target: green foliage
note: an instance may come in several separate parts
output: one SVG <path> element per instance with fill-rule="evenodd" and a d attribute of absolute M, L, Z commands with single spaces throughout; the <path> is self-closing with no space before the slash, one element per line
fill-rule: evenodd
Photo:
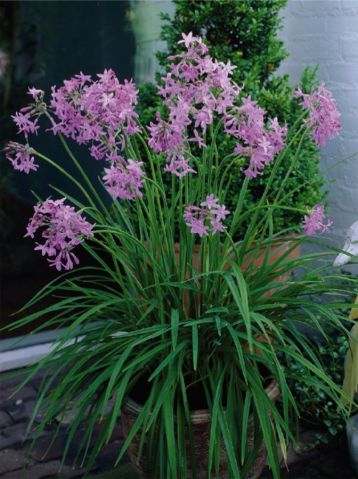
<path fill-rule="evenodd" d="M 168 66 L 167 56 L 181 52 L 181 46 L 177 44 L 183 32 L 202 36 L 213 57 L 225 62 L 229 61 L 237 67 L 233 74 L 233 79 L 238 85 L 243 86 L 243 95 L 249 95 L 268 111 L 268 117 L 277 117 L 280 123 L 291 127 L 302 113 L 297 101 L 293 97 L 294 89 L 290 84 L 289 75 L 278 76 L 273 74 L 287 54 L 282 42 L 277 36 L 277 32 L 282 26 L 282 21 L 279 15 L 281 8 L 286 4 L 286 0 L 192 0 L 174 0 L 176 9 L 173 20 L 167 15 L 162 15 L 164 22 L 161 37 L 167 44 L 167 51 L 156 54 L 164 71 Z M 287 206 L 296 206 L 308 210 L 318 203 L 323 203 L 327 193 L 322 188 L 326 184 L 319 170 L 319 152 L 313 140 L 307 135 L 302 144 L 299 158 L 285 187 Z M 155 112 L 162 109 L 161 101 L 153 84 L 147 83 L 140 87 L 140 110 L 143 117 L 143 123 L 147 124 L 155 118 Z M 242 186 L 241 168 L 245 165 L 239 162 L 231 171 L 227 205 L 231 209 L 235 206 Z M 246 207 L 250 208 L 260 197 L 270 172 L 269 167 L 260 178 L 249 186 L 249 193 Z M 279 228 L 295 228 L 300 222 L 299 215 L 287 210 L 275 213 L 275 224 Z M 316 82 L 316 68 L 312 69 L 306 68 L 302 74 L 299 88 L 308 93 Z M 279 171 L 268 200 L 273 200 L 292 161 L 292 157 L 287 156 Z M 220 151 L 224 156 L 232 152 L 232 144 L 223 133 L 219 139 Z M 238 236 L 245 231 L 247 225 L 243 224 Z M 160 83 L 159 73 L 156 82 Z"/>
<path fill-rule="evenodd" d="M 306 254 L 291 260 L 289 254 L 304 242 L 305 238 L 296 236 L 282 246 L 282 231 L 272 232 L 272 212 L 286 208 L 285 194 L 281 195 L 274 204 L 267 205 L 267 196 L 286 155 L 295 147 L 295 128 L 284 150 L 278 155 L 261 196 L 252 210 L 245 209 L 249 180 L 245 178 L 230 228 L 223 234 L 210 235 L 199 240 L 189 232 L 182 215 L 183 204 L 199 204 L 220 183 L 217 194 L 225 202 L 225 161 L 220 162 L 215 137 L 209 137 L 196 175 L 186 176 L 182 182 L 173 177 L 171 203 L 165 194 L 162 167 L 162 157 L 151 153 L 139 133 L 127 140 L 124 155 L 138 161 L 142 158 L 139 146 L 146 151 L 148 168 L 143 197 L 130 202 L 115 201 L 109 210 L 105 205 L 60 133 L 59 139 L 78 172 L 77 179 L 40 152 L 33 152 L 39 159 L 47 162 L 76 184 L 86 203 L 67 195 L 67 199 L 96 223 L 95 236 L 82 244 L 94 263 L 64 274 L 44 287 L 23 309 L 21 318 L 10 329 L 32 324 L 35 332 L 51 327 L 63 328 L 53 350 L 37 364 L 31 366 L 24 384 L 40 369 L 45 368 L 48 374 L 41 386 L 34 416 L 41 410 L 43 415 L 37 430 L 39 434 L 51 423 L 66 415 L 69 409 L 76 412 L 75 420 L 69 427 L 63 462 L 78 428 L 84 427 L 76 460 L 90 467 L 111 436 L 127 397 L 141 380 L 144 384 L 145 394 L 140 397 L 143 408 L 118 454 L 119 462 L 138 433 L 142 452 L 148 459 L 148 477 L 175 479 L 186 476 L 187 452 L 182 434 L 190 435 L 190 408 L 193 384 L 200 387 L 204 408 L 209 409 L 212 419 L 208 459 L 209 471 L 217 470 L 221 447 L 225 449 L 228 459 L 230 478 L 247 478 L 262 441 L 267 449 L 268 461 L 275 479 L 281 477 L 277 441 L 284 454 L 295 435 L 294 426 L 299 407 L 288 382 L 292 376 L 282 365 L 294 361 L 300 370 L 301 380 L 322 392 L 332 404 L 340 405 L 341 389 L 324 370 L 319 355 L 297 324 L 307 325 L 323 335 L 325 325 L 344 334 L 347 305 L 344 301 L 357 287 L 357 278 L 347 277 L 342 287 L 342 274 L 330 274 L 332 250 L 328 245 L 320 254 Z M 281 406 L 270 400 L 265 389 L 272 380 L 278 384 L 281 394 Z M 253 446 L 247 444 L 247 426 L 250 416 L 255 424 Z M 282 277 L 299 267 L 304 273 L 292 281 L 282 281 Z M 235 243 L 232 239 L 243 223 L 248 224 L 243 239 Z M 41 300 L 49 296 L 53 297 L 52 305 L 40 309 Z M 281 244 L 282 254 L 272 254 L 272 246 Z M 37 319 L 47 317 L 40 326 L 36 326 Z M 179 237 L 179 250 L 175 247 L 174 237 Z M 61 189 L 53 187 L 58 194 L 66 195 Z"/>
<path fill-rule="evenodd" d="M 240 85 L 247 84 L 247 91 L 255 92 L 261 90 L 263 84 L 278 67 L 280 63 L 287 55 L 282 41 L 277 38 L 277 30 L 281 28 L 280 9 L 286 4 L 286 0 L 217 0 L 213 1 L 197 0 L 192 1 L 180 0 L 174 0 L 176 10 L 173 20 L 167 15 L 161 16 L 166 23 L 163 27 L 161 38 L 167 42 L 168 52 L 174 54 L 179 52 L 177 43 L 181 38 L 182 32 L 187 33 L 191 31 L 195 34 L 205 38 L 206 44 L 210 47 L 211 55 L 221 61 L 226 62 L 230 60 L 232 64 L 237 66 L 233 79 Z M 166 52 L 157 54 L 162 66 L 167 67 Z"/>
<path fill-rule="evenodd" d="M 301 379 L 305 374 L 304 368 L 294 360 L 289 359 L 288 366 L 289 372 L 295 379 L 291 383 L 292 393 L 296 400 L 299 410 L 301 421 L 318 429 L 323 429 L 330 434 L 334 436 L 342 432 L 346 423 L 337 409 L 337 405 L 331 400 L 323 390 L 317 388 Z M 345 358 L 348 348 L 348 337 L 341 335 L 337 336 L 333 335 L 319 346 L 318 353 L 323 367 L 334 383 L 339 384 L 343 384 Z"/>
<path fill-rule="evenodd" d="M 43 367 L 49 372 L 41 385 L 33 419 L 42 410 L 41 420 L 36 429 L 40 435 L 47 425 L 59 420 L 71 410 L 76 418 L 69 426 L 63 462 L 73 439 L 83 425 L 76 460 L 90 468 L 111 436 L 128 398 L 142 382 L 145 392 L 139 396 L 142 408 L 118 454 L 118 463 L 133 442 L 138 444 L 140 453 L 147 458 L 148 478 L 175 479 L 187 477 L 188 452 L 185 440 L 192 437 L 191 411 L 199 389 L 200 407 L 209 410 L 211 421 L 208 454 L 208 478 L 218 472 L 220 457 L 227 457 L 229 479 L 246 479 L 263 443 L 274 479 L 280 478 L 279 446 L 284 457 L 289 443 L 294 441 L 299 406 L 288 382 L 295 376 L 283 366 L 293 361 L 302 372 L 300 379 L 323 393 L 347 415 L 349 408 L 341 404 L 341 389 L 325 371 L 315 346 L 298 325 L 308 326 L 324 337 L 326 326 L 344 335 L 346 312 L 353 290 L 357 293 L 358 279 L 331 272 L 331 258 L 338 250 L 320 242 L 321 252 L 290 257 L 308 238 L 296 235 L 282 239 L 288 232 L 281 215 L 285 212 L 302 218 L 307 209 L 290 202 L 298 198 L 304 178 L 297 184 L 297 164 L 302 160 L 309 130 L 301 121 L 308 113 L 303 111 L 289 130 L 285 146 L 270 165 L 265 177 L 251 180 L 241 172 L 238 163 L 236 176 L 230 166 L 233 160 L 222 122 L 216 121 L 208 128 L 200 155 L 188 141 L 186 152 L 195 165 L 196 173 L 180 178 L 164 173 L 165 154 L 155 154 L 149 149 L 146 129 L 123 139 L 123 157 L 144 163 L 143 194 L 130 201 L 113 201 L 108 208 L 102 183 L 97 187 L 86 173 L 87 160 L 79 161 L 60 132 L 56 136 L 72 162 L 70 171 L 38 150 L 32 152 L 39 162 L 46 162 L 58 172 L 58 184 L 50 186 L 53 192 L 65 198 L 94 224 L 93 235 L 81 244 L 92 262 L 64 274 L 46 285 L 20 312 L 20 318 L 10 329 L 32 325 L 33 333 L 49 328 L 60 328 L 60 334 L 51 352 L 38 363 L 30 367 L 23 386 Z M 240 177 L 239 194 L 232 202 L 231 223 L 221 232 L 201 237 L 190 232 L 183 215 L 186 205 L 201 205 L 209 193 L 218 198 L 219 204 L 230 204 L 231 185 Z M 281 394 L 280 405 L 270 399 L 266 387 L 277 384 Z M 62 178 L 70 181 L 78 194 L 68 195 L 63 189 Z M 275 103 L 269 88 L 266 93 L 266 103 Z M 300 276 L 289 278 L 296 268 L 303 272 Z M 42 300 L 49 297 L 53 300 L 44 309 Z M 253 437 L 248 437 L 249 424 L 253 424 Z M 296 103 L 288 103 L 286 108 L 292 112 Z M 195 454 L 191 461 L 195 478 Z M 52 122 L 49 108 L 45 114 Z"/>

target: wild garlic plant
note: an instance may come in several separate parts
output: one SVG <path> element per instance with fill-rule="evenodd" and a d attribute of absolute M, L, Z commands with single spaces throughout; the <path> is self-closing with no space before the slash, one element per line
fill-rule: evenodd
<path fill-rule="evenodd" d="M 341 390 L 322 369 L 315 345 L 301 332 L 300 325 L 307 324 L 325 337 L 325 324 L 344 331 L 346 300 L 356 288 L 356 279 L 328 273 L 332 248 L 327 247 L 323 252 L 290 257 L 304 241 L 323 243 L 311 236 L 326 230 L 330 225 L 320 204 L 310 212 L 302 211 L 303 233 L 298 235 L 275 229 L 275 211 L 285 207 L 284 185 L 291 173 L 289 168 L 274 202 L 268 202 L 269 191 L 282 160 L 308 134 L 321 146 L 340 129 L 339 114 L 329 91 L 323 85 L 308 94 L 296 92 L 302 103 L 302 116 L 290 130 L 275 119 L 270 119 L 253 99 L 241 97 L 241 88 L 231 80 L 233 66 L 213 60 L 201 38 L 183 34 L 183 52 L 170 58 L 170 68 L 159 89 L 167 114 L 144 129 L 136 112 L 137 92 L 133 82 L 120 83 L 112 70 L 106 70 L 94 79 L 82 72 L 52 90 L 49 102 L 41 90 L 30 88 L 31 103 L 12 117 L 26 144 L 11 142 L 6 146 L 6 156 L 15 169 L 30 174 L 46 162 L 58 171 L 58 177 L 74 183 L 79 197 L 67 195 L 59 185 L 52 188 L 52 196 L 36 205 L 25 235 L 36 239 L 36 249 L 62 274 L 39 292 L 22 310 L 12 329 L 32 322 L 35 332 L 51 326 L 62 328 L 53 351 L 30 369 L 25 384 L 41 367 L 49 371 L 38 398 L 38 408 L 45 410 L 38 431 L 73 407 L 77 419 L 69 426 L 68 446 L 79 427 L 85 427 L 77 459 L 90 465 L 111 436 L 126 398 L 140 380 L 144 382 L 147 394 L 141 397 L 143 408 L 117 457 L 119 462 L 136 434 L 141 434 L 142 454 L 149 441 L 151 477 L 185 478 L 188 459 L 182 431 L 191 431 L 190 411 L 194 384 L 201 389 L 203 404 L 212 414 L 207 477 L 217 474 L 221 446 L 226 452 L 232 478 L 246 478 L 263 440 L 274 477 L 280 477 L 278 442 L 285 458 L 287 444 L 295 440 L 294 429 L 297 407 L 287 382 L 289 373 L 281 366 L 281 357 L 289 357 L 305 369 L 307 379 L 339 405 Z M 77 170 L 76 176 L 65 170 L 60 161 L 32 148 L 30 137 L 40 133 L 40 119 L 47 132 L 56 136 Z M 242 172 L 246 177 L 234 212 L 225 208 L 225 196 L 231 177 L 231 166 L 239 157 L 247 163 Z M 245 206 L 247 187 L 270 163 L 273 170 L 258 203 L 249 211 Z M 85 161 L 79 161 L 71 150 L 70 141 L 87 148 L 90 161 L 103 162 L 103 174 L 96 185 L 88 178 Z M 236 143 L 230 156 L 221 157 L 216 139 L 220 131 Z M 277 381 L 281 392 L 281 404 L 272 403 L 265 392 L 270 381 Z M 255 444 L 249 447 L 245 438 L 249 417 L 255 424 Z M 241 223 L 251 219 L 244 237 L 233 240 Z M 43 309 L 38 306 L 44 297 L 52 297 L 51 305 Z M 80 248 L 86 251 L 86 263 L 79 264 Z M 93 439 L 95 427 L 99 422 L 101 432 Z M 303 272 L 298 276 L 288 275 L 298 268 Z M 47 318 L 40 326 L 36 321 Z"/>

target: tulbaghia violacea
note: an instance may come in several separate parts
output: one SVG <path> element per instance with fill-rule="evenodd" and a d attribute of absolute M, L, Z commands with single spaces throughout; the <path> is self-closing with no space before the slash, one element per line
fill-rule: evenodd
<path fill-rule="evenodd" d="M 45 409 L 40 429 L 64 413 L 70 403 L 79 417 L 70 428 L 69 441 L 81 424 L 86 425 L 78 455 L 89 456 L 89 466 L 112 434 L 125 399 L 139 380 L 146 381 L 143 409 L 129 437 L 118 454 L 119 461 L 130 444 L 140 433 L 142 451 L 148 447 L 151 476 L 163 479 L 186 477 L 188 453 L 184 436 L 191 431 L 190 413 L 192 385 L 199 385 L 205 404 L 212 416 L 208 454 L 208 474 L 218 469 L 222 446 L 226 451 L 230 477 L 246 478 L 263 441 L 275 479 L 279 477 L 278 441 L 285 457 L 286 444 L 294 439 L 291 427 L 296 408 L 281 361 L 286 357 L 296 360 L 308 373 L 304 380 L 320 386 L 339 404 L 340 390 L 322 369 L 314 348 L 295 325 L 304 322 L 324 336 L 324 322 L 342 330 L 346 303 L 334 300 L 336 294 L 349 298 L 356 279 L 342 275 L 322 281 L 322 265 L 316 271 L 311 261 L 319 259 L 329 266 L 330 248 L 319 254 L 291 255 L 308 237 L 325 231 L 332 223 L 324 218 L 323 205 L 317 205 L 309 212 L 296 208 L 302 215 L 304 235 L 291 234 L 292 230 L 276 231 L 275 210 L 287 208 L 284 193 L 271 200 L 269 194 L 286 154 L 290 154 L 293 163 L 280 179 L 282 194 L 305 135 L 312 135 L 319 146 L 340 130 L 339 114 L 330 93 L 322 85 L 309 93 L 297 92 L 298 99 L 303 97 L 301 118 L 290 128 L 269 117 L 253 98 L 242 96 L 242 89 L 231 80 L 233 66 L 213 59 L 201 38 L 183 34 L 182 53 L 172 56 L 169 70 L 159 86 L 164 108 L 146 128 L 136 112 L 137 91 L 133 82 L 120 83 L 112 70 L 106 70 L 95 78 L 81 73 L 53 88 L 48 102 L 43 91 L 30 87 L 31 103 L 12 117 L 25 143 L 9 142 L 4 153 L 15 169 L 28 174 L 41 168 L 41 162 L 47 162 L 78 190 L 78 197 L 64 193 L 62 183 L 53 187 L 52 195 L 60 195 L 60 199 L 49 198 L 37 204 L 26 235 L 36 239 L 36 247 L 55 268 L 66 271 L 28 302 L 31 311 L 46 296 L 58 298 L 49 308 L 29 313 L 15 324 L 14 328 L 49 317 L 36 331 L 51 325 L 65 328 L 55 349 L 32 369 L 32 374 L 45 366 L 50 374 L 38 406 Z M 58 161 L 31 146 L 31 135 L 39 135 L 43 129 L 58 137 L 78 173 L 68 173 Z M 87 160 L 103 163 L 102 176 L 97 185 L 86 175 L 86 162 L 77 160 L 68 143 L 73 140 L 89 152 Z M 225 207 L 227 187 L 232 178 L 231 167 L 240 158 L 243 180 L 233 212 Z M 245 201 L 249 185 L 267 168 L 271 172 L 255 207 L 248 209 Z M 269 400 L 265 389 L 269 379 L 277 382 L 281 391 L 282 408 Z M 250 420 L 256 425 L 254 446 L 247 447 L 245 428 Z M 216 138 L 227 140 L 232 149 L 226 156 L 220 154 Z M 93 448 L 89 447 L 98 421 L 102 430 Z M 78 264 L 80 247 L 87 251 L 86 264 Z M 236 237 L 242 223 L 248 226 L 243 237 Z M 324 295 L 328 297 L 325 307 L 315 297 Z M 292 272 L 298 268 L 305 272 L 293 279 Z"/>

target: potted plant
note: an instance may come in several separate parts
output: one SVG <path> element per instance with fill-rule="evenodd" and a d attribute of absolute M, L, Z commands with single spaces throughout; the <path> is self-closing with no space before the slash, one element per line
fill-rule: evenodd
<path fill-rule="evenodd" d="M 277 117 L 280 124 L 292 127 L 300 118 L 303 125 L 302 111 L 298 99 L 293 96 L 294 90 L 289 75 L 279 75 L 277 71 L 281 63 L 288 55 L 282 40 L 277 36 L 282 27 L 282 10 L 287 0 L 263 0 L 254 3 L 250 0 L 197 0 L 189 2 L 185 0 L 174 0 L 174 15 L 162 14 L 161 40 L 166 43 L 163 51 L 157 51 L 157 57 L 162 71 L 167 72 L 170 67 L 169 56 L 181 53 L 182 45 L 178 42 L 181 38 L 181 33 L 191 31 L 196 35 L 201 36 L 209 48 L 212 56 L 226 63 L 230 61 L 235 68 L 232 77 L 235 82 L 242 87 L 241 95 L 257 101 L 259 105 L 267 111 L 268 117 Z M 311 136 L 307 135 L 302 139 L 297 138 L 296 146 L 301 139 L 300 149 L 294 148 L 286 155 L 276 173 L 267 196 L 270 202 L 275 202 L 275 197 L 281 189 L 282 182 L 295 154 L 299 151 L 289 178 L 284 184 L 283 191 L 286 196 L 286 206 L 290 206 L 294 209 L 276 210 L 273 219 L 277 230 L 284 231 L 286 227 L 299 233 L 300 213 L 294 208 L 311 209 L 317 204 L 324 204 L 327 192 L 325 180 L 320 171 L 320 150 Z M 154 120 L 157 111 L 163 109 L 161 97 L 157 92 L 157 85 L 162 84 L 161 75 L 157 72 L 155 84 L 147 82 L 139 87 L 139 105 L 142 121 L 146 124 Z M 235 207 L 244 178 L 240 172 L 244 165 L 243 158 L 238 158 L 233 164 L 229 173 L 230 181 L 225 199 L 227 208 L 231 210 Z M 262 173 L 254 182 L 250 182 L 244 208 L 252 208 L 260 199 L 274 164 L 269 164 Z M 316 76 L 317 67 L 311 69 L 306 67 L 300 79 L 300 89 L 306 94 L 318 83 Z M 218 146 L 220 153 L 225 156 L 233 151 L 233 140 L 219 133 Z M 235 239 L 239 239 L 247 229 L 248 220 L 237 230 Z"/>
<path fill-rule="evenodd" d="M 10 142 L 5 153 L 15 169 L 28 173 L 40 167 L 37 162 L 48 162 L 77 187 L 79 197 L 68 196 L 59 186 L 51 186 L 54 198 L 39 199 L 25 235 L 36 239 L 36 249 L 62 274 L 27 303 L 13 328 L 33 323 L 35 332 L 50 325 L 64 328 L 50 354 L 31 368 L 23 385 L 41 368 L 49 372 L 40 390 L 36 411 L 43 408 L 43 418 L 37 430 L 73 410 L 76 418 L 68 428 L 68 446 L 81 424 L 86 426 L 76 459 L 90 466 L 120 420 L 127 436 L 117 458 L 119 462 L 127 450 L 141 478 L 203 478 L 209 477 L 258 478 L 267 458 L 275 479 L 280 476 L 280 454 L 285 458 L 287 444 L 295 440 L 294 425 L 298 407 L 288 385 L 289 373 L 281 366 L 281 358 L 293 358 L 303 366 L 308 381 L 324 391 L 339 405 L 341 391 L 323 370 L 314 347 L 299 326 L 308 324 L 324 335 L 325 324 L 345 332 L 342 309 L 348 306 L 339 299 L 357 286 L 354 277 L 346 279 L 352 288 L 341 289 L 341 275 L 324 277 L 331 249 L 290 259 L 292 249 L 330 227 L 320 204 L 309 211 L 293 208 L 302 215 L 304 234 L 289 237 L 290 247 L 282 243 L 282 232 L 274 228 L 275 211 L 287 208 L 284 187 L 297 160 L 304 137 L 311 135 L 320 145 L 339 130 L 339 114 L 328 90 L 321 86 L 308 94 L 302 94 L 302 118 L 290 129 L 267 117 L 264 110 L 249 98 L 241 98 L 240 87 L 232 81 L 233 66 L 212 59 L 204 42 L 190 33 L 183 36 L 184 52 L 172 57 L 170 69 L 160 90 L 167 111 L 145 130 L 135 110 L 137 93 L 133 82 L 119 83 L 114 72 L 108 69 L 94 79 L 82 73 L 53 88 L 48 104 L 43 91 L 31 88 L 32 103 L 13 116 L 26 144 Z M 74 172 L 65 171 L 60 164 L 29 145 L 28 136 L 38 133 L 41 121 L 46 121 L 74 163 Z M 106 164 L 98 189 L 90 180 L 68 144 L 68 138 L 88 148 L 91 157 Z M 239 157 L 244 164 L 243 183 L 235 208 L 231 211 L 224 207 L 231 168 Z M 248 188 L 270 163 L 272 170 L 258 203 L 250 209 L 244 208 Z M 293 157 L 274 202 L 267 201 L 277 171 L 288 153 Z M 220 156 L 217 141 L 219 134 L 235 138 L 235 149 L 227 156 Z M 37 304 L 49 295 L 54 297 L 51 306 L 39 310 Z M 92 262 L 78 265 L 80 245 Z M 238 241 L 233 239 L 245 221 L 248 227 Z M 300 275 L 276 281 L 300 267 Z M 171 180 L 170 192 L 163 185 L 167 174 Z M 36 320 L 46 315 L 47 321 L 36 328 Z M 272 245 L 285 250 L 283 254 L 272 253 Z"/>

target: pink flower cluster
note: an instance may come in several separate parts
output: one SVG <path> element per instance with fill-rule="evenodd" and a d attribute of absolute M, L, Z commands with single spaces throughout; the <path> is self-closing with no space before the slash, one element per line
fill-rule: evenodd
<path fill-rule="evenodd" d="M 235 150 L 237 154 L 249 158 L 249 166 L 244 172 L 246 176 L 255 177 L 262 172 L 265 166 L 269 163 L 274 160 L 275 156 L 282 150 L 285 144 L 284 142 L 287 132 L 287 126 L 281 127 L 278 122 L 277 118 L 270 119 L 268 126 L 266 126 L 265 116 L 266 114 L 265 110 L 259 107 L 256 101 L 252 101 L 250 97 L 242 99 L 242 106 L 233 108 L 233 113 L 227 115 L 225 122 L 225 131 L 241 141 L 236 144 Z"/>
<path fill-rule="evenodd" d="M 32 148 L 28 144 L 24 145 L 11 141 L 6 145 L 4 150 L 6 158 L 11 162 L 14 169 L 27 174 L 38 169 L 38 164 L 35 163 L 35 161 Z"/>
<path fill-rule="evenodd" d="M 191 205 L 185 208 L 184 219 L 186 223 L 190 228 L 192 233 L 197 234 L 200 236 L 208 235 L 209 231 L 213 234 L 224 231 L 223 221 L 229 213 L 225 206 L 218 203 L 219 200 L 211 194 L 207 196 L 205 201 L 200 204 L 200 207 Z"/>
<path fill-rule="evenodd" d="M 27 93 L 33 98 L 34 102 L 20 109 L 20 111 L 15 113 L 12 118 L 17 127 L 18 134 L 24 134 L 27 141 L 29 134 L 37 134 L 39 129 L 39 123 L 38 125 L 39 118 L 46 110 L 47 107 L 44 101 L 44 91 L 39 89 L 29 88 Z"/>
<path fill-rule="evenodd" d="M 123 85 L 119 82 L 113 70 L 106 70 L 101 74 L 97 74 L 98 80 L 94 81 L 91 76 L 80 73 L 69 80 L 65 80 L 60 88 L 52 87 L 52 97 L 49 105 L 57 120 L 53 125 L 52 130 L 55 134 L 59 131 L 65 136 L 71 138 L 80 144 L 90 145 L 90 154 L 98 160 L 105 158 L 109 153 L 114 151 L 118 148 L 123 150 L 125 143 L 125 136 L 132 135 L 139 130 L 136 122 L 137 114 L 134 110 L 137 100 L 137 93 L 134 83 L 126 81 Z"/>
<path fill-rule="evenodd" d="M 324 146 L 328 139 L 332 137 L 341 129 L 340 114 L 330 91 L 323 85 L 320 85 L 312 90 L 309 94 L 304 94 L 299 88 L 295 95 L 298 98 L 304 98 L 300 105 L 309 111 L 309 117 L 306 124 L 312 129 L 312 136 L 318 146 L 320 147 Z"/>
<path fill-rule="evenodd" d="M 44 96 L 44 91 L 33 88 L 29 88 L 28 93 L 33 99 L 35 102 L 21 109 L 12 116 L 13 121 L 17 127 L 17 133 L 25 136 L 26 144 L 21 144 L 17 142 L 11 141 L 4 147 L 5 156 L 12 164 L 14 169 L 27 174 L 31 171 L 36 171 L 38 166 L 35 162 L 34 156 L 34 151 L 28 143 L 28 136 L 31 134 L 37 134 L 39 129 L 38 119 L 46 110 L 46 106 L 43 100 Z"/>
<path fill-rule="evenodd" d="M 105 174 L 103 178 L 106 188 L 114 200 L 116 199 L 133 200 L 137 197 L 142 197 L 141 189 L 143 185 L 143 178 L 145 174 L 141 168 L 143 164 L 142 162 L 137 162 L 130 159 L 126 162 L 122 157 L 118 156 L 109 168 L 104 168 Z"/>
<path fill-rule="evenodd" d="M 27 227 L 26 237 L 34 238 L 36 233 L 40 228 L 43 243 L 37 243 L 35 250 L 40 250 L 43 256 L 49 256 L 48 260 L 51 266 L 55 266 L 58 271 L 62 269 L 69 270 L 73 268 L 74 264 L 78 264 L 79 260 L 72 250 L 86 239 L 93 236 L 93 225 L 87 221 L 71 206 L 64 204 L 65 198 L 58 200 L 47 199 L 42 204 L 38 203 L 34 208 L 34 214 Z"/>
<path fill-rule="evenodd" d="M 322 232 L 324 232 L 332 225 L 332 221 L 327 219 L 325 223 L 324 206 L 317 204 L 312 209 L 309 215 L 304 215 L 304 221 L 303 225 L 304 229 L 304 233 L 309 236 Z"/>
<path fill-rule="evenodd" d="M 32 87 L 28 91 L 34 102 L 23 108 L 12 117 L 20 134 L 24 134 L 26 139 L 26 146 L 13 142 L 9 142 L 5 149 L 6 158 L 10 161 L 15 169 L 27 173 L 37 170 L 38 166 L 35 162 L 33 155 L 34 151 L 27 143 L 29 134 L 37 134 L 39 127 L 38 123 L 39 117 L 47 111 L 52 121 L 51 131 L 55 134 L 59 132 L 81 144 L 86 144 L 89 148 L 90 154 L 98 160 L 106 158 L 111 166 L 105 170 L 104 183 L 113 198 L 132 199 L 136 196 L 141 196 L 142 180 L 144 173 L 140 168 L 143 163 L 136 163 L 131 160 L 127 163 L 117 152 L 125 147 L 125 137 L 130 136 L 139 130 L 136 121 L 138 115 L 134 110 L 137 100 L 137 92 L 132 82 L 127 82 L 120 84 L 113 70 L 106 70 L 101 74 L 97 74 L 98 80 L 94 81 L 90 76 L 80 73 L 69 80 L 65 80 L 60 88 L 52 87 L 52 96 L 49 108 L 44 101 L 44 91 Z"/>
<path fill-rule="evenodd" d="M 191 32 L 187 35 L 183 34 L 183 40 L 179 43 L 184 43 L 186 48 L 185 52 L 171 57 L 170 71 L 163 79 L 164 85 L 158 88 L 169 111 L 168 121 L 163 120 L 158 112 L 156 121 L 148 127 L 151 134 L 149 145 L 156 153 L 165 152 L 167 156 L 167 170 L 178 176 L 183 176 L 193 171 L 188 164 L 186 141 L 197 142 L 201 148 L 204 144 L 202 136 L 213 122 L 216 114 L 223 115 L 233 105 L 240 92 L 239 87 L 232 81 L 231 76 L 234 67 L 229 63 L 225 64 L 215 60 L 207 54 L 208 50 L 200 37 L 195 37 Z M 189 138 L 187 133 L 189 126 L 194 135 Z"/>

